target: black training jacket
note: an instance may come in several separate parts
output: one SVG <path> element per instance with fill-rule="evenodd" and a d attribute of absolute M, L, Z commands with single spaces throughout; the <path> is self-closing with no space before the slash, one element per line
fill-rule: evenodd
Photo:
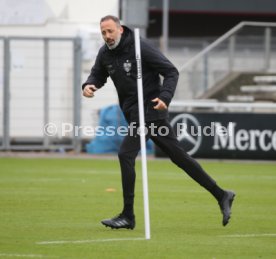
<path fill-rule="evenodd" d="M 110 76 L 117 90 L 120 106 L 128 122 L 139 122 L 138 109 L 137 78 L 137 69 L 135 51 L 134 32 L 124 25 L 124 29 L 120 43 L 115 49 L 111 50 L 105 45 L 100 48 L 95 63 L 87 80 L 82 86 L 83 89 L 88 84 L 94 84 L 97 88 L 101 88 L 106 82 L 107 77 Z M 141 42 L 141 52 L 143 87 L 144 98 L 145 120 L 148 121 L 152 121 L 167 118 L 167 110 L 163 111 L 159 111 L 152 109 L 155 104 L 150 101 L 157 97 L 164 101 L 168 106 L 174 94 L 178 79 L 178 72 L 174 65 L 157 49 L 144 39 L 142 37 Z M 163 82 L 161 83 L 160 74 L 163 78 Z"/>

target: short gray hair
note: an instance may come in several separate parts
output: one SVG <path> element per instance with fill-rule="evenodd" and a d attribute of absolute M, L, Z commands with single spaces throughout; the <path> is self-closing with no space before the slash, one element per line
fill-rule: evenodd
<path fill-rule="evenodd" d="M 105 21 L 110 20 L 114 21 L 117 25 L 119 27 L 121 26 L 120 19 L 117 17 L 112 15 L 108 15 L 103 17 L 102 17 L 100 21 L 100 24 Z"/>

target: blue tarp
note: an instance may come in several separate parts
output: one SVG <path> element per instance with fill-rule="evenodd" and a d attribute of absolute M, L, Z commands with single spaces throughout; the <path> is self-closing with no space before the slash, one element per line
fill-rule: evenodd
<path fill-rule="evenodd" d="M 91 142 L 86 145 L 86 150 L 88 153 L 95 154 L 116 153 L 118 152 L 124 136 L 120 136 L 117 131 L 118 127 L 122 126 L 127 127 L 128 125 L 120 108 L 118 105 L 112 105 L 105 108 L 101 109 L 100 113 L 99 124 L 98 130 L 95 138 Z M 150 139 L 147 143 L 147 153 L 152 154 L 154 146 L 152 141 Z M 112 133 L 114 132 L 116 134 L 110 134 L 111 132 L 106 129 L 116 129 Z"/>

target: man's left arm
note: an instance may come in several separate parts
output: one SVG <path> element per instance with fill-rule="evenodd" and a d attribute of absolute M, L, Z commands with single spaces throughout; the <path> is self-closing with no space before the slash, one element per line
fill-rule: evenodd
<path fill-rule="evenodd" d="M 142 61 L 146 62 L 152 69 L 162 75 L 164 79 L 163 82 L 160 93 L 158 97 L 160 99 L 164 102 L 167 107 L 168 107 L 174 95 L 178 80 L 179 75 L 178 71 L 174 65 L 156 48 L 144 40 L 141 40 L 141 47 Z M 161 107 L 163 107 L 162 103 L 161 102 Z"/>

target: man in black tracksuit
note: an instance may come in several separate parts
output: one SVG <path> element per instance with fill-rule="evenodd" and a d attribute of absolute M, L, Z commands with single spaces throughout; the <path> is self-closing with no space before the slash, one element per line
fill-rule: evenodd
<path fill-rule="evenodd" d="M 120 106 L 124 114 L 126 119 L 132 128 L 122 142 L 118 156 L 120 161 L 124 203 L 124 207 L 121 213 L 116 217 L 104 220 L 101 223 L 112 228 L 128 228 L 133 229 L 135 226 L 135 219 L 133 206 L 134 202 L 135 172 L 135 160 L 140 149 L 140 140 L 137 131 L 137 127 L 139 122 L 138 109 L 137 78 L 137 72 L 133 31 L 125 26 L 121 26 L 118 18 L 110 15 L 102 18 L 100 24 L 102 36 L 106 44 L 100 48 L 95 63 L 87 80 L 82 86 L 84 97 L 93 97 L 95 91 L 103 86 L 106 82 L 107 77 L 110 76 L 114 83 L 118 94 Z M 173 97 L 178 79 L 178 71 L 174 66 L 159 50 L 155 48 L 145 40 L 141 38 L 141 54 L 143 81 L 144 106 L 146 126 L 148 130 L 147 139 L 149 138 L 165 152 L 176 165 L 183 169 L 186 173 L 207 190 L 217 199 L 223 216 L 222 222 L 224 226 L 229 222 L 231 211 L 232 202 L 235 196 L 234 192 L 222 190 L 216 183 L 202 168 L 198 163 L 183 150 L 172 129 L 168 121 L 168 107 Z M 167 135 L 158 135 L 160 127 L 167 129 Z M 164 78 L 161 84 L 160 75 Z"/>

